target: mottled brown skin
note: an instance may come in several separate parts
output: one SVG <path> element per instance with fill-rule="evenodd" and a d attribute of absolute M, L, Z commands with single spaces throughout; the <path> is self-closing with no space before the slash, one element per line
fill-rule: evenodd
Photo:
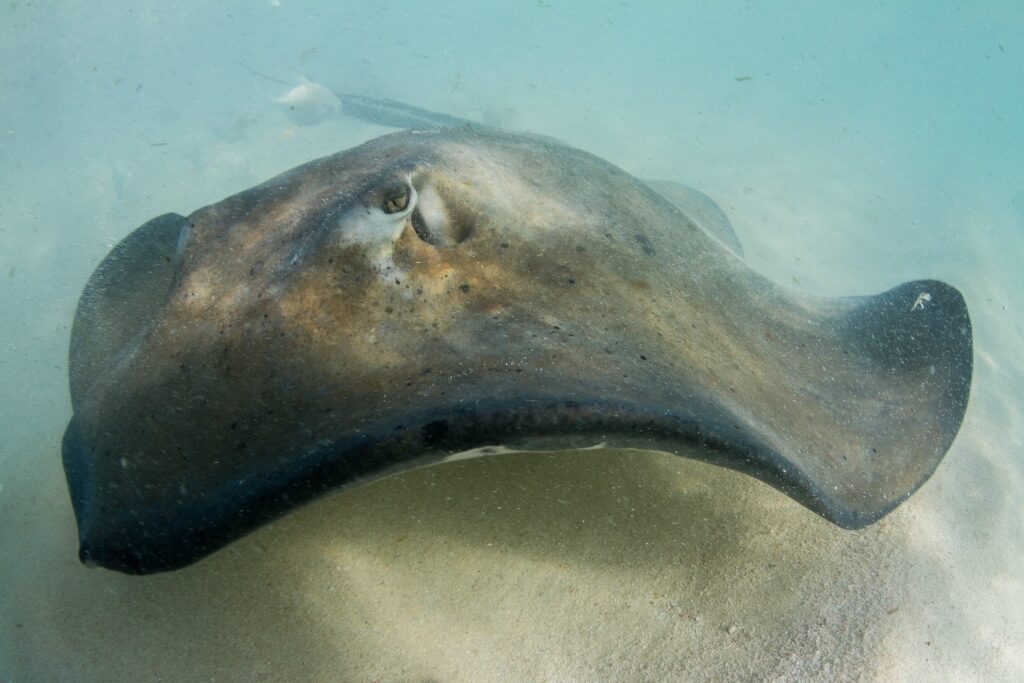
<path fill-rule="evenodd" d="M 909 283 L 879 296 L 820 301 L 786 291 L 757 275 L 690 220 L 682 209 L 606 161 L 548 140 L 459 129 L 393 134 L 298 168 L 183 219 L 170 214 L 138 229 L 100 266 L 83 295 L 72 336 L 71 381 L 74 412 L 63 453 L 86 561 L 138 574 L 181 567 L 324 491 L 482 446 L 536 449 L 608 445 L 672 451 L 683 443 L 700 444 L 708 460 L 752 473 L 842 526 L 860 527 L 887 513 L 925 481 L 953 441 L 966 405 L 971 375 L 971 332 L 965 304 L 956 289 L 935 281 Z M 921 292 L 933 297 L 923 308 L 911 309 Z"/>

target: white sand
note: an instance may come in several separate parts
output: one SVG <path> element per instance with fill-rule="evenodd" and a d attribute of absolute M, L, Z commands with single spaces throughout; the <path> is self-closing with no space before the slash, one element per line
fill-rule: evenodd
<path fill-rule="evenodd" d="M 1024 179 L 978 161 L 951 142 L 931 159 L 914 144 L 911 122 L 889 134 L 881 124 L 845 134 L 786 118 L 820 105 L 784 95 L 738 105 L 733 88 L 762 86 L 714 77 L 700 104 L 668 107 L 656 91 L 607 93 L 614 116 L 588 95 L 585 74 L 555 90 L 540 77 L 535 103 L 517 103 L 521 121 L 614 160 L 640 176 L 678 179 L 710 192 L 733 218 L 752 265 L 782 283 L 828 295 L 874 292 L 915 277 L 939 277 L 962 288 L 975 329 L 975 378 L 968 414 L 958 439 L 931 481 L 887 519 L 861 532 L 841 531 L 751 477 L 670 456 L 614 452 L 513 456 L 460 462 L 410 473 L 318 502 L 183 571 L 133 578 L 78 564 L 75 528 L 59 462 L 59 435 L 69 415 L 64 352 L 75 299 L 91 268 L 111 243 L 144 219 L 166 210 L 187 211 L 314 156 L 343 148 L 384 130 L 344 121 L 293 131 L 279 113 L 260 108 L 273 92 L 239 81 L 222 101 L 251 103 L 188 111 L 177 94 L 149 104 L 150 124 L 113 119 L 121 99 L 76 111 L 75 102 L 113 90 L 112 80 L 129 69 L 94 60 L 65 58 L 77 79 L 59 94 L 36 83 L 37 44 L 23 35 L 32 21 L 7 32 L 9 76 L 0 94 L 27 102 L 19 120 L 4 118 L 14 161 L 4 171 L 0 308 L 5 330 L 0 352 L 0 549 L 0 680 L 341 680 L 368 681 L 607 680 L 1024 680 L 1024 369 L 1022 315 L 1024 227 L 1011 202 Z M 846 102 L 822 120 L 856 127 L 863 123 Z M 923 135 L 943 139 L 942 126 L 922 123 Z M 741 75 L 754 67 L 729 65 L 724 73 Z"/>

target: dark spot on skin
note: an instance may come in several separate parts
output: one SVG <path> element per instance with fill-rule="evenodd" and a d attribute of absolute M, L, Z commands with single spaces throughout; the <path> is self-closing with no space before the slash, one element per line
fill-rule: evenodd
<path fill-rule="evenodd" d="M 509 243 L 505 242 L 500 243 L 500 247 L 505 249 L 509 248 Z"/>
<path fill-rule="evenodd" d="M 468 283 L 464 283 L 459 286 L 460 290 L 465 293 L 470 291 L 470 286 Z"/>
<path fill-rule="evenodd" d="M 640 355 L 641 360 L 647 360 L 647 357 L 644 355 Z"/>
<path fill-rule="evenodd" d="M 634 236 L 635 241 L 639 244 L 644 254 L 648 256 L 654 256 L 656 252 L 652 244 L 647 236 L 637 232 Z"/>
<path fill-rule="evenodd" d="M 235 430 L 237 427 L 237 421 L 231 423 L 230 428 L 231 430 Z"/>
<path fill-rule="evenodd" d="M 574 278 L 569 278 L 567 281 L 568 284 L 573 285 L 574 285 L 576 281 L 575 280 Z"/>

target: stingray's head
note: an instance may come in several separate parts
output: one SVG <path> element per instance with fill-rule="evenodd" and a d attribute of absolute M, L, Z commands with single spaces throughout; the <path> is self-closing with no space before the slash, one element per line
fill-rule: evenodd
<path fill-rule="evenodd" d="M 593 156 L 545 140 L 460 130 L 392 135 L 304 166 L 188 216 L 164 215 L 133 232 L 100 265 L 83 294 L 72 335 L 71 382 L 74 416 L 65 438 L 64 457 L 85 560 L 126 571 L 145 572 L 180 567 L 321 492 L 486 445 L 528 449 L 612 444 L 667 449 L 682 442 L 698 444 L 709 460 L 751 471 L 837 522 L 856 527 L 886 512 L 927 476 L 956 431 L 967 389 L 920 393 L 913 387 L 963 376 L 963 364 L 934 360 L 948 344 L 940 334 L 911 364 L 860 339 L 862 302 L 809 306 L 788 297 L 752 273 L 670 204 L 634 178 Z M 917 418 L 939 412 L 943 428 L 914 469 L 879 464 L 870 455 L 922 437 Z M 935 326 L 964 313 L 961 299 L 936 285 L 913 325 Z M 903 323 L 901 299 L 888 319 L 865 318 L 864 333 L 902 343 L 888 328 Z M 850 388 L 865 376 L 889 377 L 896 364 L 903 373 L 888 387 Z M 863 435 L 891 423 L 893 436 L 865 442 Z M 840 412 L 851 399 L 864 409 L 852 419 Z"/>

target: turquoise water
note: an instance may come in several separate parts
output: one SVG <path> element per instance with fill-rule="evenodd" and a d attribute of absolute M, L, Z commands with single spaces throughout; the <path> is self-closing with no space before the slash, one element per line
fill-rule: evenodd
<path fill-rule="evenodd" d="M 941 678 L 948 671 L 971 678 L 1014 680 L 1024 676 L 1024 534 L 1019 503 L 1024 489 L 1020 296 L 1024 285 L 1024 10 L 1019 3 L 607 2 L 385 2 L 301 3 L 280 0 L 175 6 L 158 3 L 7 2 L 0 9 L 0 291 L 0 543 L 0 678 L 14 680 L 142 678 L 283 678 L 305 675 L 340 680 L 775 678 Z M 785 508 L 782 546 L 763 546 L 766 531 L 724 515 L 739 530 L 688 526 L 693 543 L 730 548 L 726 566 L 748 568 L 733 580 L 694 586 L 695 577 L 723 576 L 714 560 L 679 570 L 676 537 L 649 531 L 688 522 L 665 511 L 693 480 L 736 487 L 748 513 L 775 508 L 774 494 L 714 472 L 615 456 L 598 472 L 546 462 L 468 464 L 400 480 L 328 505 L 379 532 L 356 531 L 315 507 L 206 567 L 154 579 L 130 579 L 78 566 L 71 510 L 60 467 L 59 439 L 70 415 L 66 359 L 70 320 L 86 277 L 114 243 L 153 215 L 194 210 L 310 159 L 353 146 L 390 130 L 341 115 L 298 126 L 274 100 L 304 77 L 339 91 L 393 99 L 502 127 L 548 135 L 607 159 L 639 177 L 681 181 L 707 192 L 729 213 L 752 267 L 793 288 L 824 295 L 876 292 L 919 276 L 945 279 L 965 292 L 975 323 L 976 366 L 971 406 L 960 437 L 933 480 L 881 529 L 842 538 Z M 606 492 L 568 499 L 583 525 L 566 531 L 541 488 L 558 485 Z M 516 513 L 514 530 L 489 506 L 488 490 L 525 490 L 503 499 L 507 508 L 536 504 L 535 516 Z M 695 509 L 702 520 L 735 502 L 723 493 Z M 788 602 L 743 594 L 755 587 L 794 597 Z M 757 582 L 781 561 L 789 580 Z M 578 536 L 609 517 L 613 520 L 584 545 Z M 460 516 L 438 502 L 446 497 L 466 499 Z M 401 549 L 407 523 L 421 545 Z M 300 538 L 281 551 L 282 529 Z M 342 538 L 349 549 L 314 550 Z M 871 567 L 885 549 L 893 566 Z M 645 501 L 625 513 L 620 497 Z M 727 616 L 711 616 L 715 603 L 730 605 Z M 630 493 L 607 493 L 624 478 Z M 629 545 L 640 537 L 655 550 Z"/>

